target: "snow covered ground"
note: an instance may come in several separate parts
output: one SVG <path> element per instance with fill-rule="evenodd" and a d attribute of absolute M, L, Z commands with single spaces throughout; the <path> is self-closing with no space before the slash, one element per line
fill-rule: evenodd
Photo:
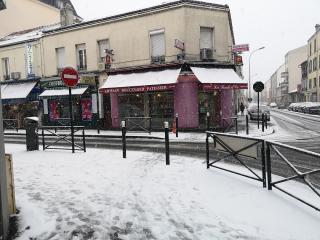
<path fill-rule="evenodd" d="M 165 166 L 164 154 L 157 154 L 129 151 L 126 159 L 122 159 L 121 151 L 114 150 L 88 149 L 87 153 L 73 153 L 57 151 L 47 151 L 25 152 L 25 146 L 6 144 L 6 152 L 13 154 L 17 206 L 20 210 L 19 218 L 20 240 L 39 239 L 61 240 L 96 239 L 159 239 L 163 240 L 172 239 L 261 239 L 320 240 L 320 214 L 277 191 L 270 191 L 263 189 L 260 183 L 214 169 L 207 170 L 202 159 L 172 156 L 170 166 Z M 300 184 L 291 184 L 291 188 L 302 192 Z"/>

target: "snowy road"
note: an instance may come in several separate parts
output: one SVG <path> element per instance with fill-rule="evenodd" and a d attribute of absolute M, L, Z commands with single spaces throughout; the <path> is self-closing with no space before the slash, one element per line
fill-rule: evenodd
<path fill-rule="evenodd" d="M 312 151 L 316 152 L 320 152 L 320 117 L 318 116 L 306 115 L 302 113 L 298 113 L 290 112 L 286 110 L 277 110 L 271 112 L 272 120 L 274 122 L 275 134 L 269 136 L 268 139 L 282 142 L 291 145 Z"/>
<path fill-rule="evenodd" d="M 133 240 L 148 239 L 195 239 L 256 239 L 299 240 L 303 239 L 316 240 L 320 239 L 319 223 L 320 219 L 319 213 L 276 191 L 266 191 L 259 183 L 213 169 L 207 170 L 202 159 L 172 156 L 172 164 L 165 167 L 163 154 L 157 154 L 128 151 L 128 159 L 122 159 L 120 151 L 113 150 L 89 149 L 87 153 L 76 153 L 44 151 L 25 152 L 25 146 L 8 144 L 5 151 L 13 153 L 17 205 L 21 211 L 19 224 L 20 233 L 19 240 L 40 239 L 60 240 L 97 239 L 128 239 Z M 301 193 L 303 187 L 298 183 L 292 183 L 291 187 Z M 304 196 L 311 199 L 311 193 L 303 192 Z"/>

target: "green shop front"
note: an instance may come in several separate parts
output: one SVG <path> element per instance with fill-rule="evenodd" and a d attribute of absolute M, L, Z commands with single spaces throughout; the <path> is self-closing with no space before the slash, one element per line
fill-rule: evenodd
<path fill-rule="evenodd" d="M 41 79 L 41 86 L 43 91 L 40 95 L 42 106 L 42 116 L 44 126 L 65 126 L 70 125 L 69 98 L 69 90 L 59 78 Z M 98 125 L 98 100 L 97 89 L 96 76 L 80 76 L 79 84 L 71 90 L 72 94 L 72 101 L 74 124 L 80 126 L 84 126 L 88 128 L 96 128 Z"/>

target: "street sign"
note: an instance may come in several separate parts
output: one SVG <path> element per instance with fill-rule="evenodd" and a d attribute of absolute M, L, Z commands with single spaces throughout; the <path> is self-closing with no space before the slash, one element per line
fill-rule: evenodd
<path fill-rule="evenodd" d="M 174 47 L 179 49 L 183 51 L 184 51 L 184 42 L 181 41 L 177 39 L 175 39 L 175 42 Z"/>
<path fill-rule="evenodd" d="M 249 51 L 249 44 L 242 44 L 240 45 L 233 45 L 232 48 L 232 52 L 242 52 Z"/>
<path fill-rule="evenodd" d="M 256 91 L 254 92 L 258 92 L 258 93 L 263 91 L 264 89 L 264 84 L 260 81 L 255 83 L 254 82 L 253 89 Z"/>
<path fill-rule="evenodd" d="M 61 78 L 67 87 L 73 87 L 77 85 L 79 80 L 78 72 L 73 68 L 69 67 L 65 67 L 67 68 L 64 68 L 61 74 Z"/>

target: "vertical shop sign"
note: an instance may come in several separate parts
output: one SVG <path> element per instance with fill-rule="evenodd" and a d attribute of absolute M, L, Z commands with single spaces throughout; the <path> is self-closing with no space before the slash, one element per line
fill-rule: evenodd
<path fill-rule="evenodd" d="M 87 121 L 93 120 L 92 119 L 92 104 L 91 99 L 82 99 L 81 102 L 82 116 L 82 120 Z"/>
<path fill-rule="evenodd" d="M 50 107 L 50 120 L 55 120 L 59 119 L 60 115 L 58 109 L 58 102 L 56 101 L 51 101 L 49 105 Z"/>
<path fill-rule="evenodd" d="M 33 62 L 33 51 L 32 46 L 33 45 L 30 44 L 26 45 L 26 62 L 27 74 L 28 78 L 29 76 L 33 76 L 34 75 Z"/>
<path fill-rule="evenodd" d="M 43 99 L 43 108 L 44 114 L 46 114 L 47 115 L 49 111 L 48 110 L 48 100 L 47 99 Z"/>
<path fill-rule="evenodd" d="M 97 98 L 97 94 L 92 94 L 92 113 L 96 114 L 97 113 L 98 113 Z"/>

